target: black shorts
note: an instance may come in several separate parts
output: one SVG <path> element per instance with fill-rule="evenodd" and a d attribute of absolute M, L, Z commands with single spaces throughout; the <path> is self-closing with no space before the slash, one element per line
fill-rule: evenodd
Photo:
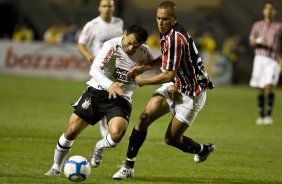
<path fill-rule="evenodd" d="M 74 109 L 74 113 L 88 123 L 92 125 L 94 125 L 99 121 L 105 116 L 108 122 L 109 121 L 115 117 L 122 117 L 128 121 L 129 123 L 129 120 L 132 108 L 131 103 L 130 103 L 122 97 L 118 96 L 114 99 L 108 99 L 109 94 L 107 91 L 103 90 L 98 90 L 92 87 L 88 87 L 87 89 L 80 98 L 73 106 L 75 110 Z"/>

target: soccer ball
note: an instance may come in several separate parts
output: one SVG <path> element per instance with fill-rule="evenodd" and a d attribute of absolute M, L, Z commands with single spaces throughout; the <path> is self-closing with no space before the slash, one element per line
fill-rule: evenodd
<path fill-rule="evenodd" d="M 65 162 L 64 169 L 64 173 L 67 178 L 72 181 L 76 182 L 80 182 L 85 180 L 89 177 L 91 170 L 90 164 L 89 163 L 86 158 L 82 156 L 77 155 L 71 157 Z"/>

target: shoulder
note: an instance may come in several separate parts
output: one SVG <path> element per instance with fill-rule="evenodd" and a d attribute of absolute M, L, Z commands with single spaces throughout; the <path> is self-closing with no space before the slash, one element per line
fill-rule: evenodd
<path fill-rule="evenodd" d="M 112 22 L 115 24 L 123 24 L 124 23 L 122 19 L 117 17 L 112 17 Z"/>
<path fill-rule="evenodd" d="M 188 33 L 184 27 L 179 24 L 175 27 L 174 35 L 171 36 L 171 40 L 172 39 L 177 42 L 185 40 L 188 42 L 188 41 L 190 37 Z"/>
<path fill-rule="evenodd" d="M 282 28 L 282 21 L 276 21 L 275 24 L 280 28 Z"/>
<path fill-rule="evenodd" d="M 152 52 L 150 51 L 150 47 L 147 45 L 146 44 L 142 44 L 140 48 L 141 49 L 139 50 L 145 54 Z"/>
<path fill-rule="evenodd" d="M 105 42 L 104 41 L 104 45 L 103 43 L 104 47 L 111 47 L 115 49 L 116 48 L 120 45 L 122 38 L 123 37 L 117 37 L 112 39 L 111 39 Z"/>
<path fill-rule="evenodd" d="M 255 21 L 253 24 L 253 26 L 260 26 L 265 23 L 264 22 L 263 20 L 257 20 L 259 21 Z"/>
<path fill-rule="evenodd" d="M 97 25 L 95 24 L 99 24 L 99 17 L 97 17 L 93 19 L 92 20 L 87 22 L 84 27 L 91 27 Z"/>

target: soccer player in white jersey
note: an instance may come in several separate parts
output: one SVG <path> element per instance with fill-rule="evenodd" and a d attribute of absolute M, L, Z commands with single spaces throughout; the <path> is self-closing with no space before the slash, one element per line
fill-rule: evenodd
<path fill-rule="evenodd" d="M 122 19 L 113 16 L 114 8 L 114 0 L 100 0 L 99 11 L 100 15 L 94 19 L 88 22 L 83 28 L 78 40 L 78 49 L 87 62 L 92 63 L 95 57 L 101 49 L 104 42 L 111 39 L 115 37 L 122 36 L 124 23 Z M 108 127 L 106 123 L 106 119 L 103 118 L 100 122 L 100 132 L 103 137 L 108 133 Z"/>
<path fill-rule="evenodd" d="M 97 143 L 95 147 L 95 153 L 91 161 L 91 165 L 96 168 L 102 162 L 103 152 L 106 148 L 112 148 L 118 145 L 125 133 L 128 126 L 131 110 L 131 98 L 133 91 L 137 86 L 134 80 L 126 80 L 127 72 L 133 67 L 143 63 L 152 61 L 153 57 L 148 47 L 144 44 L 148 36 L 147 30 L 137 25 L 132 25 L 124 33 L 124 37 L 118 37 L 105 42 L 103 47 L 96 57 L 91 67 L 90 74 L 92 78 L 87 83 L 88 87 L 73 107 L 75 109 L 70 118 L 68 127 L 59 139 L 55 149 L 53 166 L 51 168 L 45 175 L 50 176 L 56 176 L 60 174 L 63 163 L 73 144 L 75 138 L 89 125 L 95 125 L 99 120 L 105 116 L 108 121 L 109 129 L 109 133 L 99 141 Z"/>
<path fill-rule="evenodd" d="M 268 1 L 264 4 L 262 12 L 264 19 L 254 23 L 249 37 L 250 45 L 255 48 L 255 55 L 253 67 L 252 76 L 250 82 L 250 86 L 258 89 L 258 95 L 257 99 L 258 103 L 259 116 L 256 121 L 256 125 L 271 125 L 273 122 L 272 115 L 273 105 L 275 97 L 275 87 L 278 83 L 280 72 L 280 66 L 279 61 L 281 53 L 282 27 L 282 23 L 278 21 L 275 21 L 276 9 L 273 3 Z"/>

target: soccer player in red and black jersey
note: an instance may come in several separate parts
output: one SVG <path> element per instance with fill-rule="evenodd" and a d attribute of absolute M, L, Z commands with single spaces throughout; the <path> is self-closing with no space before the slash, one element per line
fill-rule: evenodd
<path fill-rule="evenodd" d="M 255 55 L 252 74 L 250 86 L 258 89 L 258 107 L 260 116 L 256 121 L 256 125 L 271 125 L 273 122 L 272 117 L 272 113 L 274 98 L 274 88 L 277 84 L 279 79 L 280 71 L 280 66 L 279 61 L 281 52 L 282 36 L 282 23 L 278 21 L 275 21 L 276 9 L 273 3 L 268 1 L 264 4 L 262 12 L 264 19 L 254 23 L 249 37 L 250 45 L 255 48 Z M 266 109 L 265 106 L 265 101 L 267 101 Z"/>
<path fill-rule="evenodd" d="M 177 22 L 175 8 L 175 4 L 170 1 L 164 1 L 158 6 L 157 13 L 157 21 L 158 27 L 161 37 L 161 48 L 162 56 L 158 58 L 158 67 L 162 67 L 162 73 L 149 78 L 142 78 L 139 74 L 157 65 L 151 65 L 134 67 L 128 74 L 128 77 L 134 77 L 136 82 L 139 86 L 159 84 L 165 84 L 156 90 L 141 115 L 132 132 L 129 142 L 127 153 L 127 159 L 125 164 L 118 172 L 114 174 L 113 179 L 121 179 L 132 178 L 134 174 L 134 162 L 139 150 L 146 138 L 148 126 L 157 119 L 170 111 L 172 112 L 173 116 L 168 126 L 165 137 L 166 143 L 179 149 L 187 153 L 195 154 L 194 161 L 198 163 L 205 161 L 209 155 L 214 150 L 215 145 L 211 143 L 207 144 L 200 144 L 188 137 L 183 135 L 186 130 L 191 126 L 197 114 L 204 106 L 206 99 L 206 89 L 213 87 L 204 68 L 203 64 L 193 40 L 183 27 Z"/>

